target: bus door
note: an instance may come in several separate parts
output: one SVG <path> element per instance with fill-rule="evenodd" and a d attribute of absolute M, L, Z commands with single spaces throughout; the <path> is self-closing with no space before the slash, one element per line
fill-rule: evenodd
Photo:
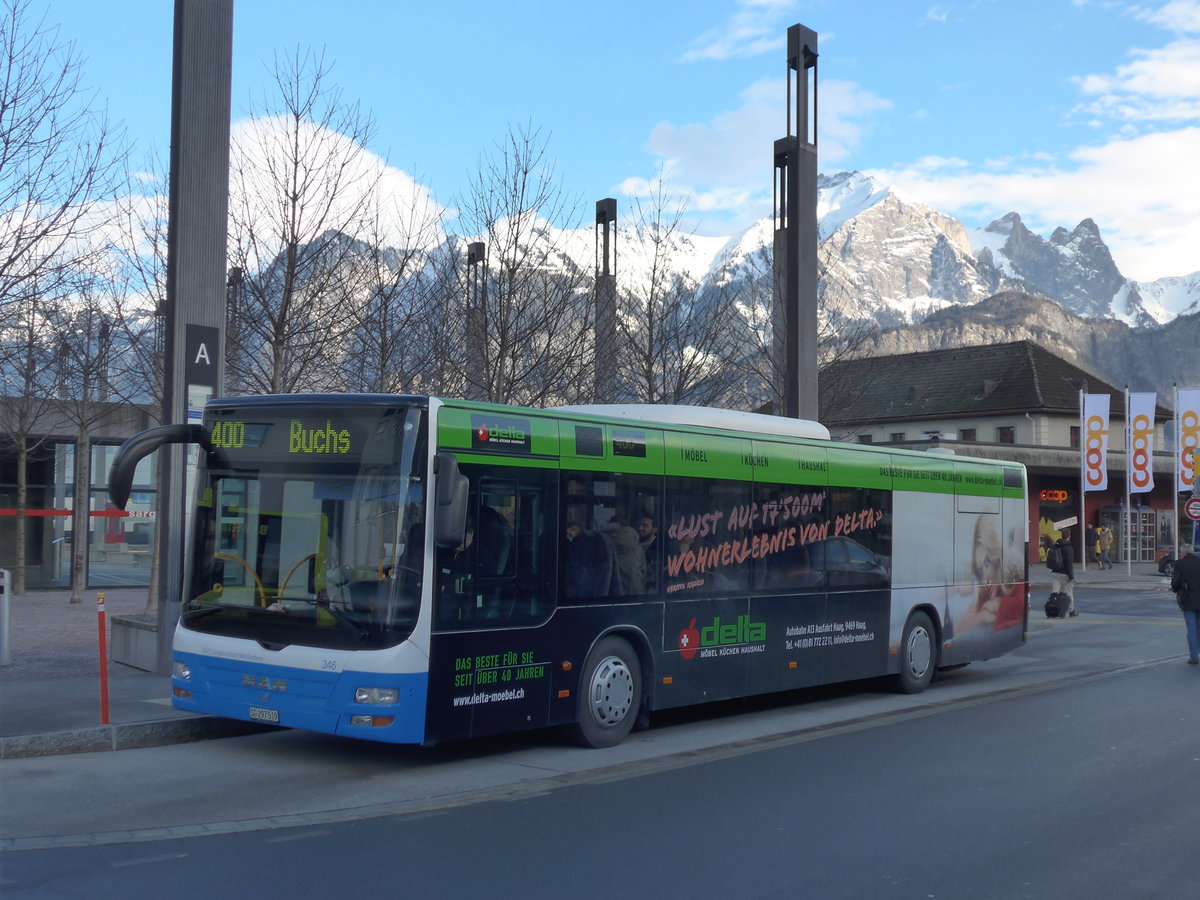
<path fill-rule="evenodd" d="M 552 676 L 550 647 L 538 626 L 546 621 L 554 610 L 553 489 L 556 472 L 552 469 L 461 465 L 470 485 L 467 537 L 459 548 L 437 551 L 435 558 L 434 634 L 431 642 L 429 719 L 427 733 L 434 739 L 446 739 L 538 727 L 548 724 Z"/>

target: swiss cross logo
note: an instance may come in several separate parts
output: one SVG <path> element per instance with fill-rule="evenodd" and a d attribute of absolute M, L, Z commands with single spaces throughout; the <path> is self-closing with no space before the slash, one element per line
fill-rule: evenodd
<path fill-rule="evenodd" d="M 700 646 L 700 637 L 699 633 L 695 627 L 696 621 L 694 617 L 685 629 L 679 634 L 679 648 L 683 659 L 688 660 L 692 659 L 697 652 Z"/>

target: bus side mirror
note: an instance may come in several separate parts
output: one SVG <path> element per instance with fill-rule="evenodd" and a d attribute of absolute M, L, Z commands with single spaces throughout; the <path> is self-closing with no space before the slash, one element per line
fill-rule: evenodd
<path fill-rule="evenodd" d="M 465 539 L 469 486 L 468 478 L 460 472 L 456 458 L 452 453 L 437 453 L 435 468 L 436 480 L 434 538 L 436 547 L 450 549 L 458 548 Z"/>
<path fill-rule="evenodd" d="M 215 452 L 206 429 L 199 424 L 172 424 L 150 428 L 135 435 L 124 442 L 118 449 L 110 468 L 108 483 L 109 498 L 116 508 L 124 510 L 128 501 L 136 468 L 141 460 L 165 444 L 197 444 L 211 455 Z"/>

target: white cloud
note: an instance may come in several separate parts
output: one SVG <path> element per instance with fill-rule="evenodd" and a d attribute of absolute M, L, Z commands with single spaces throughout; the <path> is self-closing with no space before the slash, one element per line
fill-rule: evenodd
<path fill-rule="evenodd" d="M 683 54 L 681 61 L 716 60 L 752 56 L 782 48 L 786 39 L 781 34 L 780 22 L 797 6 L 794 0 L 737 0 L 738 10 L 725 22 L 701 35 L 693 41 L 691 49 Z"/>
<path fill-rule="evenodd" d="M 279 170 L 290 165 L 290 141 L 296 134 L 304 150 L 301 176 L 306 197 L 300 212 L 299 231 L 311 228 L 317 231 L 354 222 L 363 204 L 364 191 L 375 191 L 381 235 L 394 246 L 429 246 L 443 240 L 441 225 L 448 211 L 437 203 L 428 189 L 403 171 L 390 166 L 381 157 L 355 143 L 348 137 L 306 120 L 297 126 L 282 117 L 259 117 L 236 121 L 231 128 L 231 206 L 238 206 L 241 217 L 284 233 L 284 223 L 278 220 L 285 211 L 278 202 Z"/>
<path fill-rule="evenodd" d="M 1200 4 L 1194 0 L 1173 0 L 1160 8 L 1152 10 L 1140 10 L 1137 18 L 1157 24 L 1177 33 L 1187 33 L 1200 34 Z"/>
<path fill-rule="evenodd" d="M 981 225 L 1008 212 L 1018 211 L 1031 229 L 1046 234 L 1059 225 L 1069 229 L 1088 216 L 1096 222 L 1122 273 L 1139 281 L 1200 271 L 1200 136 L 1200 38 L 1200 0 L 1174 0 L 1151 10 L 1133 8 L 1134 16 L 1169 30 L 1173 35 L 1162 47 L 1134 48 L 1112 72 L 1086 75 L 1073 79 L 1083 98 L 1070 117 L 1108 134 L 1104 140 L 1058 156 L 1036 151 L 1013 156 L 1000 154 L 980 164 L 930 156 L 892 170 L 874 170 L 870 174 L 935 207 L 965 220 L 970 225 Z"/>
<path fill-rule="evenodd" d="M 896 170 L 876 170 L 868 173 L 941 210 L 968 220 L 968 224 L 983 224 L 1010 211 L 1018 211 L 1032 230 L 1047 233 L 1059 224 L 1069 229 L 1086 217 L 1096 220 L 1122 274 L 1142 281 L 1170 275 L 1185 275 L 1200 269 L 1200 172 L 1194 161 L 1200 158 L 1200 126 L 1118 140 L 1077 150 L 1067 160 L 1049 161 L 1042 157 L 1025 159 L 1003 170 L 969 172 L 953 161 L 947 166 L 931 165 L 932 157 Z"/>
<path fill-rule="evenodd" d="M 1200 0 L 1173 0 L 1155 10 L 1135 10 L 1136 18 L 1165 28 L 1177 37 L 1162 47 L 1148 49 L 1135 48 L 1130 51 L 1130 61 L 1119 66 L 1112 73 L 1083 75 L 1073 80 L 1087 100 L 1074 111 L 1128 123 L 1182 123 L 1200 121 Z"/>
<path fill-rule="evenodd" d="M 782 79 L 761 79 L 742 92 L 740 107 L 720 113 L 708 122 L 679 125 L 663 121 L 652 130 L 646 147 L 663 162 L 665 173 L 675 189 L 693 195 L 692 208 L 698 212 L 725 213 L 725 222 L 741 227 L 770 212 L 774 140 L 785 136 L 787 107 L 787 83 Z M 818 84 L 820 109 L 817 138 L 821 165 L 842 161 L 861 144 L 869 117 L 893 105 L 850 82 L 829 80 Z"/>

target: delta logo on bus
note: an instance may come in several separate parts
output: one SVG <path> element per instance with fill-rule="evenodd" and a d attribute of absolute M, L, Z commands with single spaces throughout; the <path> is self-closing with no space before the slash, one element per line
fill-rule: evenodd
<path fill-rule="evenodd" d="M 720 617 L 715 617 L 710 625 L 697 629 L 695 617 L 680 633 L 678 643 L 681 657 L 688 661 L 698 654 L 703 658 L 761 652 L 765 651 L 766 623 L 752 621 L 750 615 L 739 615 L 733 623 L 723 622 Z"/>
<path fill-rule="evenodd" d="M 477 415 L 472 415 L 472 449 L 484 449 L 529 452 L 531 448 L 531 430 L 529 421 L 524 419 Z"/>

